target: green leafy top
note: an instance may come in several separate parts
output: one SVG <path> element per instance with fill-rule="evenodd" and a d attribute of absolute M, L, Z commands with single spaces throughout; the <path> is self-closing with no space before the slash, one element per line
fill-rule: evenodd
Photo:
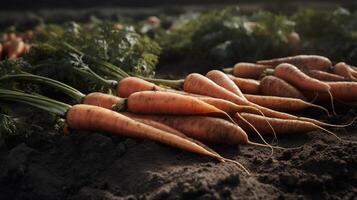
<path fill-rule="evenodd" d="M 113 23 L 101 23 L 93 24 L 90 26 L 81 25 L 71 22 L 62 27 L 53 25 L 44 26 L 35 43 L 39 52 L 32 54 L 38 60 L 42 53 L 46 54 L 47 50 L 50 50 L 48 44 L 58 49 L 63 48 L 63 44 L 66 43 L 93 59 L 109 62 L 129 72 L 140 75 L 147 76 L 153 75 L 155 67 L 158 61 L 158 56 L 160 53 L 160 48 L 157 43 L 144 36 L 142 36 L 135 32 L 134 27 L 128 26 L 120 30 L 113 28 Z M 53 52 L 46 55 L 53 54 Z"/>

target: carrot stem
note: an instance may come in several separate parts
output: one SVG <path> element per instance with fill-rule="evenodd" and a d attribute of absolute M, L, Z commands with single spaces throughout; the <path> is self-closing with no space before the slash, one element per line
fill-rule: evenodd
<path fill-rule="evenodd" d="M 17 75 L 5 75 L 1 77 L 0 78 L 0 83 L 1 81 L 16 80 L 23 80 L 37 82 L 41 84 L 45 84 L 55 88 L 56 89 L 66 94 L 78 102 L 81 102 L 85 96 L 85 95 L 76 89 L 61 82 L 53 79 L 36 75 L 28 74 L 19 74 Z"/>
<path fill-rule="evenodd" d="M 0 89 L 0 100 L 3 100 L 14 101 L 27 104 L 52 113 L 57 114 L 63 117 L 65 116 L 67 112 L 71 107 L 70 105 L 54 100 L 41 96 L 31 94 L 27 94 L 22 92 L 20 92 L 4 89 Z"/>
<path fill-rule="evenodd" d="M 183 88 L 184 80 L 182 79 L 176 80 L 160 79 L 150 78 L 137 75 L 131 74 L 134 75 L 136 77 L 137 77 L 150 82 L 159 85 L 163 85 L 172 88 L 177 89 L 181 89 Z"/>

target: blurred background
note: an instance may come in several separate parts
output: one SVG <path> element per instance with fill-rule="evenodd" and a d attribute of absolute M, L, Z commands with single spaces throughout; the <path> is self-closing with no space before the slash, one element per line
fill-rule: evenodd
<path fill-rule="evenodd" d="M 10 1 L 1 1 L 0 14 L 0 26 L 1 32 L 23 32 L 27 30 L 33 30 L 40 26 L 54 24 L 62 26 L 63 31 L 68 30 L 69 24 L 74 22 L 81 25 L 88 24 L 97 24 L 109 22 L 116 25 L 120 28 L 131 26 L 143 37 L 149 37 L 151 42 L 156 42 L 162 50 L 154 52 L 158 60 L 152 63 L 152 70 L 156 69 L 156 74 L 175 74 L 186 73 L 194 71 L 203 72 L 210 69 L 231 66 L 237 62 L 292 55 L 303 53 L 320 54 L 328 57 L 335 61 L 344 61 L 357 66 L 357 1 L 344 0 L 340 1 L 333 0 L 317 1 L 302 0 L 296 1 L 281 1 L 243 0 L 239 1 L 229 0 L 110 0 L 38 0 L 34 1 L 22 0 L 14 0 Z"/>

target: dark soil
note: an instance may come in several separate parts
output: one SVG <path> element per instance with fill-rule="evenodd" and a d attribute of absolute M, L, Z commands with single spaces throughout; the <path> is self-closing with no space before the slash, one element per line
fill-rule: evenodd
<path fill-rule="evenodd" d="M 46 127 L 26 139 L 18 139 L 14 141 L 0 141 L 0 199 L 34 199 L 38 200 L 65 199 L 81 200 L 88 199 L 356 199 L 357 193 L 357 145 L 346 142 L 341 142 L 331 135 L 317 131 L 304 134 L 280 137 L 279 144 L 285 147 L 292 147 L 301 146 L 301 149 L 287 150 L 276 150 L 272 158 L 268 149 L 251 146 L 213 146 L 214 149 L 226 157 L 239 161 L 252 172 L 251 176 L 242 173 L 236 165 L 229 163 L 219 163 L 209 158 L 202 157 L 150 141 L 123 138 L 102 133 L 76 132 L 64 136 Z M 352 126 L 348 129 L 332 129 L 345 139 L 357 141 L 357 128 Z M 345 121 L 355 116 L 355 110 L 351 110 L 341 118 L 335 118 L 336 122 Z M 33 113 L 34 116 L 46 118 L 42 113 Z"/>

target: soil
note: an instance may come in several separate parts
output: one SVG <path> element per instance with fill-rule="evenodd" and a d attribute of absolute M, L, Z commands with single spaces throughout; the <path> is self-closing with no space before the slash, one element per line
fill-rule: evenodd
<path fill-rule="evenodd" d="M 276 150 L 271 157 L 269 149 L 245 145 L 235 146 L 215 145 L 211 147 L 225 157 L 239 161 L 251 171 L 252 175 L 245 174 L 233 163 L 219 163 L 209 158 L 199 156 L 150 141 L 124 138 L 103 133 L 79 132 L 73 132 L 67 135 L 63 135 L 46 126 L 47 122 L 41 122 L 45 127 L 37 131 L 26 139 L 20 139 L 0 141 L 0 199 L 31 199 L 42 200 L 68 199 L 72 200 L 103 199 L 113 200 L 122 199 L 276 199 L 356 199 L 357 193 L 357 146 L 351 143 L 338 141 L 334 136 L 318 131 L 297 135 L 283 136 L 279 137 L 279 145 L 286 147 L 302 147 L 298 149 Z M 352 126 L 346 129 L 331 129 L 344 139 L 357 141 L 357 126 Z M 334 118 L 332 122 L 337 123 L 349 120 L 356 115 L 356 109 L 345 110 L 343 116 Z M 48 119 L 44 113 L 31 112 L 32 118 Z"/>

